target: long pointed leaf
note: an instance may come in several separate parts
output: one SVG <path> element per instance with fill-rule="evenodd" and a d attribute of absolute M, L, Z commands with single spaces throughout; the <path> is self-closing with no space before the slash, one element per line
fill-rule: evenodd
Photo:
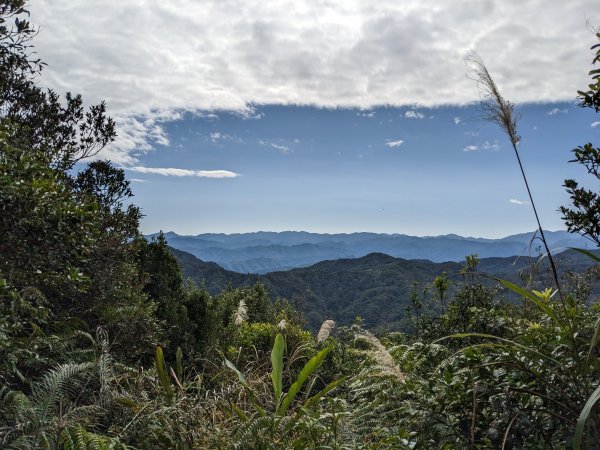
<path fill-rule="evenodd" d="M 245 414 L 243 410 L 242 410 L 236 405 L 232 402 L 230 402 L 230 405 L 232 409 L 235 413 L 242 421 L 247 422 L 248 420 L 248 416 Z"/>
<path fill-rule="evenodd" d="M 181 381 L 183 381 L 183 357 L 181 347 L 177 347 L 176 354 L 176 372 L 177 378 Z"/>
<path fill-rule="evenodd" d="M 306 407 L 310 407 L 314 405 L 321 398 L 342 383 L 348 378 L 344 376 L 330 383 L 324 388 L 316 394 L 308 399 L 303 406 Z"/>
<path fill-rule="evenodd" d="M 572 250 L 576 251 L 585 255 L 589 257 L 595 261 L 599 263 L 600 263 L 600 257 L 599 257 L 595 254 L 587 250 L 578 248 L 569 248 Z"/>
<path fill-rule="evenodd" d="M 590 343 L 590 345 L 588 353 L 586 360 L 586 362 L 588 362 L 593 352 L 593 351 L 600 340 L 600 317 L 596 322 L 594 326 L 594 334 Z"/>
<path fill-rule="evenodd" d="M 528 290 L 522 288 L 515 284 L 505 280 L 498 278 L 490 277 L 499 282 L 509 289 L 527 299 L 531 301 L 540 309 L 560 326 L 564 326 L 551 307 L 545 303 Z"/>
<path fill-rule="evenodd" d="M 282 391 L 283 365 L 283 357 L 285 346 L 285 341 L 282 333 L 277 333 L 271 355 L 272 369 L 271 376 L 275 398 L 276 409 L 278 408 L 281 397 Z"/>
<path fill-rule="evenodd" d="M 308 361 L 299 374 L 296 380 L 292 385 L 281 403 L 281 407 L 278 413 L 283 416 L 284 415 L 303 385 L 310 375 L 318 369 L 327 355 L 332 349 L 332 347 L 327 347 L 319 352 L 312 358 Z"/>
<path fill-rule="evenodd" d="M 169 376 L 169 374 L 166 368 L 163 352 L 161 347 L 157 345 L 155 352 L 155 364 L 159 378 L 161 384 L 167 398 L 168 403 L 170 404 L 174 395 Z"/>
<path fill-rule="evenodd" d="M 436 340 L 431 343 L 436 343 L 440 342 L 444 340 L 457 338 L 462 339 L 470 337 L 474 337 L 485 338 L 496 340 L 523 350 L 530 353 L 534 354 L 541 358 L 552 362 L 562 367 L 562 363 L 555 359 L 539 351 L 516 342 L 508 339 L 503 338 L 493 335 L 482 333 L 458 333 L 456 334 L 450 335 Z M 468 347 L 472 347 L 482 346 L 486 344 L 478 344 Z"/>
<path fill-rule="evenodd" d="M 265 416 L 266 414 L 263 408 L 260 406 L 252 389 L 248 384 L 244 376 L 236 367 L 232 362 L 225 358 L 224 362 L 227 367 L 235 372 L 238 378 L 244 389 L 247 394 L 250 401 L 256 409 L 260 416 Z"/>
<path fill-rule="evenodd" d="M 248 387 L 247 381 L 246 380 L 244 376 L 237 368 L 234 364 L 227 359 L 225 358 L 224 362 L 226 366 L 235 372 L 240 382 L 244 387 Z"/>
<path fill-rule="evenodd" d="M 581 444 L 583 436 L 585 425 L 590 414 L 594 406 L 600 399 L 600 386 L 598 386 L 594 392 L 593 392 L 584 406 L 578 419 L 573 443 L 573 449 L 578 450 L 581 448 Z"/>

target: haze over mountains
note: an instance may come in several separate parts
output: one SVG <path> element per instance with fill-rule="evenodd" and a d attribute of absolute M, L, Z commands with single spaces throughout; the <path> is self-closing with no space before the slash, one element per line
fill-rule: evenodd
<path fill-rule="evenodd" d="M 194 236 L 185 236 L 170 232 L 165 233 L 168 244 L 172 247 L 189 253 L 204 261 L 214 262 L 223 268 L 234 272 L 261 274 L 309 266 L 318 262 L 328 260 L 358 258 L 374 253 L 382 253 L 396 258 L 411 259 L 425 259 L 433 262 L 462 261 L 466 255 L 475 253 L 482 257 L 537 256 L 541 251 L 541 241 L 534 239 L 535 232 L 512 235 L 499 239 L 463 237 L 453 234 L 429 237 L 419 237 L 400 234 L 357 233 L 345 234 L 324 234 L 304 232 L 286 231 L 288 232 L 259 232 L 235 234 L 221 234 L 207 233 Z M 591 248 L 587 240 L 580 236 L 563 231 L 545 231 L 546 237 L 553 252 L 561 252 L 570 247 Z"/>

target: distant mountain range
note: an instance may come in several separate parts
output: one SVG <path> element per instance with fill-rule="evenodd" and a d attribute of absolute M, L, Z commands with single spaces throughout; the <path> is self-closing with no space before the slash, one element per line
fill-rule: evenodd
<path fill-rule="evenodd" d="M 432 237 L 418 237 L 399 234 L 360 233 L 340 234 L 324 234 L 304 232 L 260 232 L 237 234 L 216 234 L 210 233 L 193 236 L 182 236 L 170 231 L 165 235 L 169 245 L 174 248 L 185 251 L 204 261 L 214 262 L 226 269 L 240 273 L 255 273 L 260 274 L 309 266 L 318 262 L 328 260 L 358 258 L 373 253 L 382 253 L 393 257 L 407 259 L 424 259 L 435 262 L 460 261 L 468 254 L 477 254 L 481 257 L 537 256 L 542 243 L 537 239 L 533 240 L 534 232 L 514 235 L 499 239 L 491 239 L 464 237 L 452 234 Z M 590 243 L 580 236 L 571 234 L 565 231 L 546 231 L 546 237 L 553 252 L 559 252 L 571 247 L 586 248 Z"/>
<path fill-rule="evenodd" d="M 202 261 L 184 251 L 172 249 L 184 275 L 203 285 L 214 295 L 230 285 L 234 287 L 251 285 L 258 281 L 267 285 L 273 298 L 287 298 L 303 311 L 309 328 L 317 329 L 325 319 L 332 319 L 343 324 L 350 324 L 355 317 L 359 315 L 364 318 L 366 327 L 388 326 L 392 328 L 401 328 L 410 298 L 411 287 L 415 281 L 422 287 L 430 286 L 435 277 L 445 271 L 452 281 L 451 291 L 463 280 L 460 274 L 463 264 L 456 262 L 437 263 L 425 260 L 406 260 L 379 253 L 373 253 L 360 258 L 323 261 L 309 267 L 275 272 L 262 275 L 254 274 L 242 274 L 224 269 L 215 263 Z M 553 286 L 547 267 L 547 258 L 515 257 L 494 257 L 480 259 L 478 271 L 522 284 L 521 273 L 537 263 L 537 283 L 534 287 L 539 289 Z M 571 250 L 556 256 L 557 267 L 561 274 L 567 271 L 580 272 L 594 264 L 590 258 Z M 494 284 L 493 280 L 481 278 L 484 283 Z M 509 298 L 508 292 L 503 298 Z"/>

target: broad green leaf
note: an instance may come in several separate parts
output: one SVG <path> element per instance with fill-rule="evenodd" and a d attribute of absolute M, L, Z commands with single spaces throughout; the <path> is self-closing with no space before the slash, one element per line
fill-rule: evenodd
<path fill-rule="evenodd" d="M 307 363 L 300 372 L 296 380 L 292 385 L 281 403 L 281 407 L 278 413 L 283 416 L 284 415 L 305 382 L 310 376 L 313 373 L 318 369 L 327 355 L 332 349 L 332 347 L 327 347 L 319 352 L 312 358 Z"/>
<path fill-rule="evenodd" d="M 579 450 L 581 447 L 585 425 L 590 414 L 594 406 L 600 399 L 600 386 L 598 386 L 594 392 L 593 392 L 584 406 L 578 419 L 573 443 L 573 450 Z"/>
<path fill-rule="evenodd" d="M 281 397 L 282 391 L 283 363 L 283 357 L 285 346 L 285 341 L 282 333 L 277 333 L 271 355 L 272 369 L 271 376 L 275 398 L 276 409 L 278 408 Z"/>

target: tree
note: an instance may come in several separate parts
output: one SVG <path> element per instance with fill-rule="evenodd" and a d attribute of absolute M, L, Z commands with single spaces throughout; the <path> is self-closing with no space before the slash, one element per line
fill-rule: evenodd
<path fill-rule="evenodd" d="M 136 251 L 140 210 L 134 206 L 125 204 L 132 194 L 123 170 L 115 168 L 107 161 L 93 161 L 80 171 L 78 163 L 96 154 L 116 137 L 114 122 L 108 117 L 103 103 L 85 110 L 81 96 L 68 93 L 62 99 L 52 91 L 43 89 L 36 83 L 45 64 L 34 58 L 30 43 L 36 32 L 24 18 L 28 15 L 25 0 L 8 0 L 0 4 L 0 276 L 20 293 L 33 288 L 46 300 L 52 320 L 48 320 L 44 332 L 62 329 L 106 327 L 114 338 L 114 349 L 134 358 L 149 350 L 157 329 L 153 303 L 148 301 L 139 281 Z M 119 344 L 130 338 L 134 344 L 126 350 Z"/>
<path fill-rule="evenodd" d="M 427 286 L 423 289 L 421 295 L 419 292 L 419 283 L 415 281 L 411 286 L 410 297 L 410 303 L 407 307 L 407 312 L 413 324 L 416 341 L 420 339 L 423 311 L 428 291 Z"/>
<path fill-rule="evenodd" d="M 450 286 L 450 281 L 447 276 L 445 270 L 441 275 L 436 276 L 433 282 L 433 285 L 435 289 L 435 293 L 440 304 L 442 316 L 445 312 L 446 306 L 446 295 L 448 290 Z"/>
<path fill-rule="evenodd" d="M 146 245 L 145 239 L 140 242 L 139 262 L 141 271 L 144 281 L 143 290 L 157 305 L 156 316 L 164 322 L 164 336 L 171 348 L 169 353 L 175 353 L 176 347 L 181 347 L 187 355 L 192 350 L 194 338 L 192 327 L 188 317 L 187 298 L 183 289 L 181 272 L 177 261 L 169 249 L 165 236 L 162 231 Z"/>
<path fill-rule="evenodd" d="M 599 194 L 579 185 L 575 179 L 566 179 L 564 185 L 572 200 L 572 207 L 561 206 L 559 209 L 570 232 L 578 233 L 594 242 L 598 246 L 600 246 L 600 198 Z M 591 142 L 572 150 L 575 158 L 569 162 L 580 163 L 596 180 L 600 180 L 600 148 L 594 147 Z M 581 101 L 579 107 L 591 108 L 598 112 L 600 111 L 600 69 L 593 69 L 589 73 L 593 80 L 586 91 L 578 91 L 578 97 Z M 596 51 L 592 64 L 600 62 L 600 43 L 590 47 Z M 600 33 L 595 35 L 600 39 Z"/>

